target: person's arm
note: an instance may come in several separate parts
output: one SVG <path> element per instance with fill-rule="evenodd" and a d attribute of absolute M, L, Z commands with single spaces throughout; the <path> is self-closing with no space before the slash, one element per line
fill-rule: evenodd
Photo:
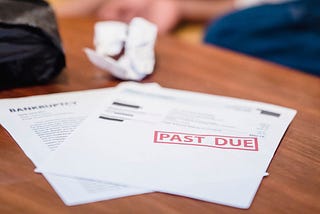
<path fill-rule="evenodd" d="M 233 10 L 234 10 L 234 0 L 175 0 L 177 3 L 179 8 L 181 19 L 185 20 L 198 21 L 207 21 L 214 18 L 218 17 L 224 14 Z"/>
<path fill-rule="evenodd" d="M 233 9 L 234 0 L 68 0 L 71 2 L 66 2 L 64 6 L 57 9 L 58 16 L 74 16 L 96 14 L 101 20 L 116 20 L 125 22 L 129 22 L 134 17 L 139 16 L 147 19 L 157 25 L 160 33 L 166 33 L 171 31 L 181 20 L 196 21 L 207 21 L 218 16 L 220 16 Z"/>
<path fill-rule="evenodd" d="M 110 0 L 98 9 L 98 15 L 101 19 L 114 20 L 129 22 L 134 16 L 140 16 L 154 22 L 158 27 L 160 33 L 166 33 L 170 31 L 182 20 L 201 21 L 207 21 L 218 16 L 225 14 L 233 9 L 233 0 Z"/>

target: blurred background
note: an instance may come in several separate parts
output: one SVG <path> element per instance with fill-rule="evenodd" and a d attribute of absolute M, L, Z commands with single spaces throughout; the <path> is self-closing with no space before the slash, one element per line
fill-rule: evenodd
<path fill-rule="evenodd" d="M 320 0 L 49 0 L 59 17 L 95 16 L 100 20 L 115 20 L 129 23 L 133 17 L 142 17 L 158 25 L 159 34 L 170 34 L 190 43 L 202 43 L 217 46 L 264 60 L 320 76 Z"/>
<path fill-rule="evenodd" d="M 188 21 L 184 21 L 178 25 L 171 33 L 173 35 L 178 38 L 191 43 L 201 43 L 203 39 L 205 27 L 207 23 L 201 22 Z M 68 2 L 75 1 L 73 0 L 48 0 L 49 3 L 57 10 L 58 10 L 65 7 L 68 3 Z"/>

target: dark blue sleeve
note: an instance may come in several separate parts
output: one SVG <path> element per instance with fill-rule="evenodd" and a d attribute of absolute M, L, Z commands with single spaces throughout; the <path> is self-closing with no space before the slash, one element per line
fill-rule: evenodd
<path fill-rule="evenodd" d="M 207 28 L 204 39 L 204 43 L 212 44 L 267 60 L 320 76 L 320 0 L 301 0 L 280 4 L 271 4 L 259 6 L 237 11 L 226 15 L 217 20 L 212 22 Z"/>

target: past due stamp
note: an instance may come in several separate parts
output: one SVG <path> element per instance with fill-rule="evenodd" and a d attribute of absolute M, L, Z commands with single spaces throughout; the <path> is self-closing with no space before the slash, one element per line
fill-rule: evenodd
<path fill-rule="evenodd" d="M 175 144 L 195 146 L 201 146 L 217 148 L 224 149 L 243 150 L 254 151 L 258 151 L 258 140 L 256 137 L 230 136 L 214 135 L 194 134 L 184 133 L 172 132 L 158 131 L 154 131 L 154 143 L 171 144 Z"/>

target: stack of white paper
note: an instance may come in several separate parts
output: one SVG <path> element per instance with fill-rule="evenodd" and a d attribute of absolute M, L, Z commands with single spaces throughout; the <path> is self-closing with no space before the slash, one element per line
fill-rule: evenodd
<path fill-rule="evenodd" d="M 6 99 L 0 100 L 0 123 L 8 131 L 32 162 L 37 166 L 52 152 L 56 150 L 65 140 L 83 121 L 89 114 L 91 110 L 97 106 L 103 100 L 112 95 L 114 89 L 108 89 L 92 90 L 77 92 L 72 92 L 56 94 L 35 96 L 22 98 Z M 75 205 L 127 196 L 132 195 L 145 193 L 150 191 L 119 185 L 115 185 L 107 182 L 95 181 L 91 179 L 75 179 L 71 177 L 57 176 L 51 174 L 43 173 L 45 177 L 59 195 L 66 205 Z"/>
<path fill-rule="evenodd" d="M 250 205 L 284 133 L 296 113 L 295 110 L 273 105 L 245 100 L 163 88 L 135 83 L 122 83 L 108 95 L 102 95 L 99 99 L 103 101 L 71 135 L 68 139 L 45 159 L 36 164 L 38 170 L 46 174 L 77 178 L 96 180 L 134 188 L 140 193 L 150 190 L 163 192 L 247 209 Z M 136 194 L 127 187 L 127 193 Z"/>

